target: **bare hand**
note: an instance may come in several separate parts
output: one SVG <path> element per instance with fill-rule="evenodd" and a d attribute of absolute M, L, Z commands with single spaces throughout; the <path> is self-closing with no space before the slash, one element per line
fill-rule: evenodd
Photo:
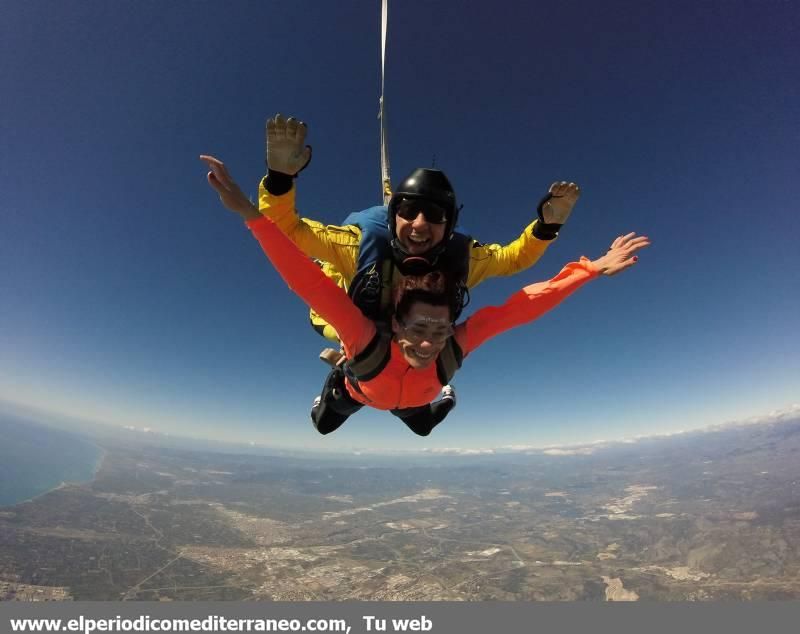
<path fill-rule="evenodd" d="M 638 260 L 638 256 L 633 255 L 638 251 L 650 245 L 649 237 L 643 236 L 637 236 L 633 232 L 626 235 L 617 237 L 612 244 L 608 252 L 603 256 L 594 261 L 593 264 L 599 271 L 602 275 L 612 276 L 634 265 Z"/>
<path fill-rule="evenodd" d="M 550 198 L 541 205 L 542 217 L 545 223 L 551 223 L 564 224 L 567 220 L 572 210 L 580 197 L 580 189 L 574 182 L 554 182 L 549 189 Z"/>
<path fill-rule="evenodd" d="M 219 195 L 221 201 L 226 208 L 246 218 L 258 218 L 260 215 L 257 208 L 241 190 L 230 175 L 223 162 L 210 155 L 200 155 L 200 159 L 207 165 L 210 170 L 207 176 L 208 182 Z"/>
<path fill-rule="evenodd" d="M 275 171 L 294 176 L 302 170 L 311 161 L 311 148 L 305 144 L 307 129 L 306 124 L 292 117 L 285 119 L 280 113 L 273 118 L 267 120 L 266 159 L 268 168 Z"/>

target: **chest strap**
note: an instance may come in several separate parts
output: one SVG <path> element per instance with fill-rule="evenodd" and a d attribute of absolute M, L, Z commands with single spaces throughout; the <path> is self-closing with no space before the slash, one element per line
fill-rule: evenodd
<path fill-rule="evenodd" d="M 386 366 L 390 360 L 392 332 L 385 329 L 379 328 L 376 334 L 364 350 L 351 360 L 345 363 L 345 371 L 348 377 L 357 381 L 368 381 L 374 379 Z"/>
<path fill-rule="evenodd" d="M 353 359 L 345 363 L 345 373 L 358 390 L 358 381 L 368 381 L 377 377 L 390 361 L 392 333 L 387 329 L 379 329 L 366 348 Z M 454 337 L 450 337 L 436 359 L 437 377 L 442 385 L 447 385 L 461 366 L 463 361 L 463 352 Z"/>
<path fill-rule="evenodd" d="M 455 374 L 461 366 L 463 361 L 463 352 L 453 336 L 451 336 L 437 358 L 437 378 L 443 386 L 449 384 Z"/>

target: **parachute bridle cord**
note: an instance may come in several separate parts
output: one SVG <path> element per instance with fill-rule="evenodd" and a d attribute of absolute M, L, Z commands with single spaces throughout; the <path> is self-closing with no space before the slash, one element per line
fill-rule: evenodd
<path fill-rule="evenodd" d="M 385 64 L 388 14 L 388 0 L 382 0 L 382 6 L 381 21 L 382 25 L 381 44 L 381 95 L 379 101 L 380 136 L 381 170 L 382 196 L 384 205 L 388 205 L 392 193 L 391 189 L 390 168 L 388 155 L 386 125 L 386 109 L 384 96 L 385 74 Z"/>

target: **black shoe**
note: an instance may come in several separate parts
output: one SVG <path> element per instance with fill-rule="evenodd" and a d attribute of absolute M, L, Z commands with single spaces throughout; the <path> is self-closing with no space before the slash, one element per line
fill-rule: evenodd
<path fill-rule="evenodd" d="M 312 404 L 312 407 L 310 413 L 311 418 L 312 422 L 316 421 L 317 416 L 321 402 L 321 396 L 316 396 Z"/>
<path fill-rule="evenodd" d="M 446 385 L 442 387 L 441 396 L 441 400 L 448 400 L 452 401 L 452 406 L 451 404 L 450 409 L 454 408 L 456 404 L 456 394 L 454 388 L 450 385 Z"/>

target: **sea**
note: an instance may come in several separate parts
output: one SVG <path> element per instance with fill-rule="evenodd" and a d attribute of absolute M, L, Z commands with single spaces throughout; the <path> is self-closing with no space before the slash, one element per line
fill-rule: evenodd
<path fill-rule="evenodd" d="M 14 505 L 47 492 L 66 482 L 85 482 L 92 479 L 103 458 L 103 450 L 99 447 L 80 435 L 25 421 L 0 413 L 0 507 Z"/>

